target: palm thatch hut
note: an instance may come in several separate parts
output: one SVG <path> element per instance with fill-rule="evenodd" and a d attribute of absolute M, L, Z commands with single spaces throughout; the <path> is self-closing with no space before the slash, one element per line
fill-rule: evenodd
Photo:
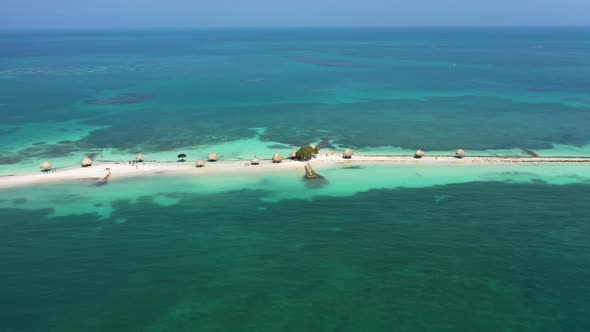
<path fill-rule="evenodd" d="M 208 161 L 210 162 L 214 162 L 218 160 L 218 156 L 217 153 L 213 152 L 208 155 Z"/>
<path fill-rule="evenodd" d="M 135 160 L 137 162 L 143 162 L 145 157 L 144 154 L 140 153 L 138 153 Z"/>
<path fill-rule="evenodd" d="M 349 148 L 347 149 L 343 152 L 343 156 L 341 156 L 345 159 L 351 159 L 353 154 L 353 153 L 352 149 Z"/>
<path fill-rule="evenodd" d="M 418 159 L 424 157 L 425 153 L 423 150 L 420 149 L 416 151 L 414 155 L 415 156 L 413 157 Z"/>
<path fill-rule="evenodd" d="M 306 173 L 305 178 L 310 179 L 315 179 L 320 177 L 311 167 L 309 163 L 307 163 L 304 167 Z"/>
<path fill-rule="evenodd" d="M 297 158 L 297 150 L 293 150 L 295 151 L 291 152 L 290 156 L 290 160 L 291 158 L 292 160 Z"/>
<path fill-rule="evenodd" d="M 462 149 L 458 149 L 457 151 L 456 149 L 455 156 L 457 158 L 461 158 L 465 157 L 465 151 Z"/>
<path fill-rule="evenodd" d="M 88 156 L 86 156 L 81 162 L 81 166 L 84 167 L 90 167 L 92 164 L 92 159 Z"/>
<path fill-rule="evenodd" d="M 196 163 L 196 167 L 199 168 L 204 167 L 205 165 L 205 161 L 203 160 L 197 160 Z"/>
<path fill-rule="evenodd" d="M 260 163 L 260 159 L 256 157 L 255 156 L 252 160 L 251 158 L 251 165 L 259 165 Z"/>
<path fill-rule="evenodd" d="M 53 166 L 52 165 L 52 164 L 47 161 L 45 161 L 40 164 L 40 169 L 41 167 L 42 171 L 47 171 L 51 170 Z"/>
<path fill-rule="evenodd" d="M 281 163 L 283 161 L 283 157 L 282 155 L 277 153 L 278 154 L 274 154 L 272 158 L 272 162 L 275 163 Z"/>

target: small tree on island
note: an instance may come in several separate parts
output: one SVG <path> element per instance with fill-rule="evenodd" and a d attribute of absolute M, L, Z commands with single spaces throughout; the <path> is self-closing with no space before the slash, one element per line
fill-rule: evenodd
<path fill-rule="evenodd" d="M 187 156 L 186 154 L 182 153 L 178 155 L 177 158 L 180 159 L 181 162 L 184 162 L 185 160 L 184 158 L 188 157 Z"/>
<path fill-rule="evenodd" d="M 302 146 L 296 153 L 296 159 L 301 160 L 309 160 L 319 153 L 319 150 L 316 146 L 315 148 L 310 146 Z"/>

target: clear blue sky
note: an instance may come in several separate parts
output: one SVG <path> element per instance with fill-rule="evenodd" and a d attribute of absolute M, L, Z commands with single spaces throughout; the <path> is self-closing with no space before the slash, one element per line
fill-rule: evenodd
<path fill-rule="evenodd" d="M 590 25 L 590 0 L 8 0 L 7 0 L 0 0 L 0 28 L 104 28 L 127 27 L 213 27 L 308 26 L 418 26 L 433 25 L 437 26 L 456 25 Z"/>

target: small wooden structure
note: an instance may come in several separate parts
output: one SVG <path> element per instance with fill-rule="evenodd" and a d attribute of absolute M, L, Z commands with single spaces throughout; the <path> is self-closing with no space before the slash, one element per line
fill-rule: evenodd
<path fill-rule="evenodd" d="M 218 160 L 218 156 L 217 153 L 213 152 L 208 155 L 208 161 L 210 162 L 214 162 Z"/>
<path fill-rule="evenodd" d="M 88 156 L 86 156 L 81 162 L 81 166 L 84 167 L 90 167 L 92 164 L 92 159 Z"/>
<path fill-rule="evenodd" d="M 52 169 L 52 164 L 47 161 L 45 161 L 40 164 L 40 169 L 41 167 L 42 171 L 46 172 Z"/>
<path fill-rule="evenodd" d="M 349 148 L 347 149 L 343 152 L 343 156 L 341 156 L 345 159 L 351 159 L 353 154 L 353 153 L 352 149 Z"/>
<path fill-rule="evenodd" d="M 100 186 L 103 185 L 107 184 L 108 181 L 111 175 L 110 169 L 106 169 L 108 170 L 106 175 L 102 177 L 97 180 L 96 184 Z"/>
<path fill-rule="evenodd" d="M 284 160 L 283 159 L 282 155 L 277 153 L 278 154 L 274 154 L 272 158 L 272 162 L 275 163 L 280 163 Z"/>
<path fill-rule="evenodd" d="M 455 156 L 457 158 L 464 158 L 465 156 L 465 151 L 462 149 L 458 149 L 457 151 L 456 149 Z"/>
<path fill-rule="evenodd" d="M 415 156 L 413 157 L 418 159 L 424 157 L 425 153 L 423 150 L 420 149 L 416 151 L 414 155 Z"/>
<path fill-rule="evenodd" d="M 305 178 L 310 179 L 315 179 L 319 177 L 319 176 L 311 167 L 309 163 L 307 163 L 304 168 L 306 173 Z"/>

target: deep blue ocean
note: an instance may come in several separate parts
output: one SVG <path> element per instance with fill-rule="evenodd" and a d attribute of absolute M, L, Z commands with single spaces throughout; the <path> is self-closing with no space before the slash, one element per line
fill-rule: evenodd
<path fill-rule="evenodd" d="M 322 188 L 311 188 L 289 174 L 244 177 L 114 179 L 104 187 L 78 182 L 0 190 L 0 331 L 11 331 L 510 331 L 585 332 L 590 330 L 590 169 L 585 165 L 432 168 L 404 165 L 320 170 L 327 180 Z M 369 153 L 405 153 L 419 148 L 448 154 L 460 147 L 481 154 L 523 154 L 523 149 L 545 155 L 590 155 L 590 28 L 443 28 L 339 29 L 254 29 L 82 31 L 0 31 L 0 178 L 19 172 L 38 171 L 40 161 L 49 160 L 58 168 L 74 167 L 85 154 L 104 160 L 128 160 L 140 151 L 153 159 L 174 161 L 181 151 L 192 160 L 213 149 L 223 158 L 238 159 L 290 150 L 303 144 L 323 142 L 333 149 L 348 147 Z"/>

